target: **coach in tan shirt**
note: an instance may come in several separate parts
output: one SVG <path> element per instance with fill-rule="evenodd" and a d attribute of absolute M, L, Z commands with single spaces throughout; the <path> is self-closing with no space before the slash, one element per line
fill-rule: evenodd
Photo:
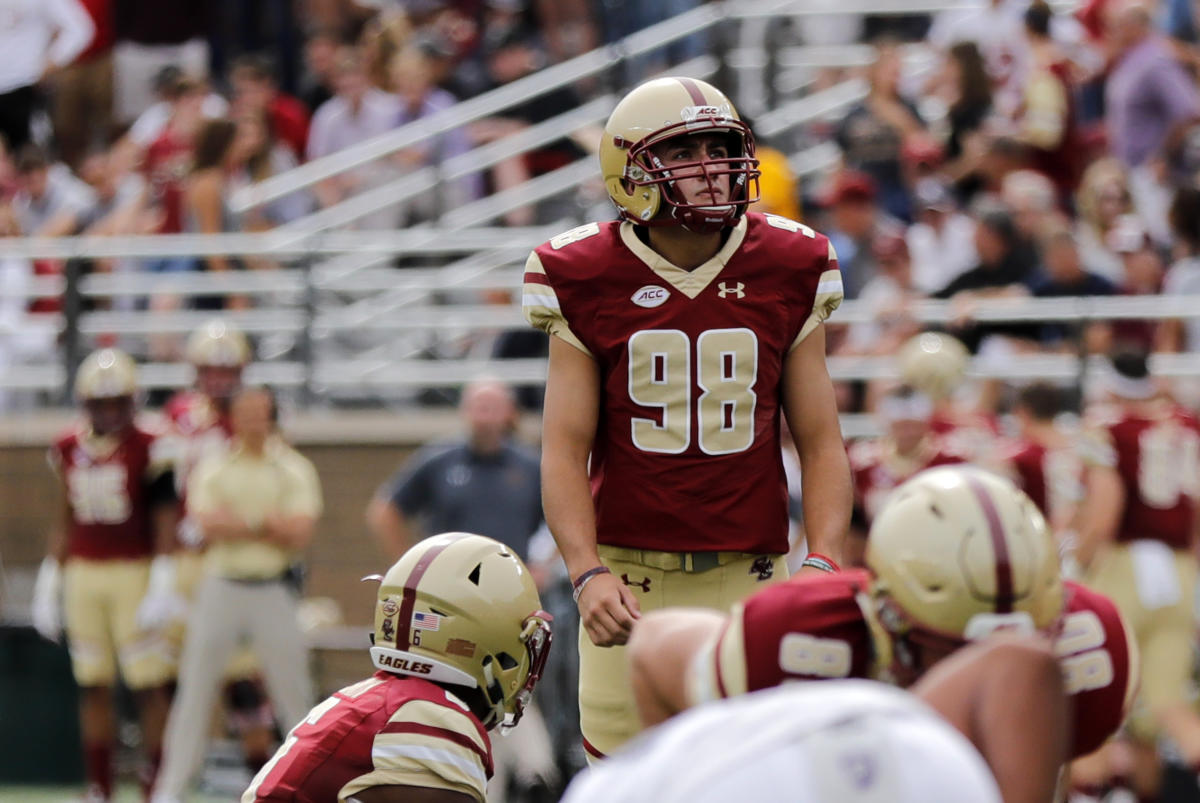
<path fill-rule="evenodd" d="M 298 596 L 285 580 L 288 569 L 310 542 L 322 505 L 319 482 L 313 464 L 285 443 L 276 431 L 274 397 L 264 388 L 246 388 L 235 397 L 230 411 L 234 439 L 230 452 L 205 459 L 195 468 L 188 487 L 188 507 L 208 545 L 206 572 L 192 610 L 180 668 L 179 687 L 168 723 L 164 747 L 164 764 L 156 785 L 155 801 L 183 800 L 191 777 L 204 755 L 212 710 L 228 660 L 240 643 L 248 640 L 259 659 L 280 728 L 285 733 L 308 713 L 311 703 L 311 687 L 305 643 L 296 619 Z"/>

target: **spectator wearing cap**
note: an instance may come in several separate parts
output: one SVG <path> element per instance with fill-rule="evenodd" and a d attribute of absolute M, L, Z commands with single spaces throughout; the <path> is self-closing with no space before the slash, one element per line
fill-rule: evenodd
<path fill-rule="evenodd" d="M 1162 291 L 1164 295 L 1181 296 L 1191 296 L 1200 295 L 1200 188 L 1186 187 L 1177 190 L 1170 209 L 1170 222 L 1180 256 L 1171 266 L 1165 277 Z M 1189 318 L 1182 320 L 1164 320 L 1159 328 L 1157 350 L 1173 352 L 1200 351 L 1200 318 Z"/>
<path fill-rule="evenodd" d="M 37 85 L 70 64 L 89 45 L 96 28 L 78 0 L 7 0 L 0 9 L 4 18 L 0 24 L 0 116 L 0 133 L 14 153 L 31 140 L 31 120 L 37 104 Z"/>
<path fill-rule="evenodd" d="M 319 158 L 359 143 L 392 129 L 396 124 L 400 111 L 400 104 L 397 98 L 370 85 L 363 56 L 352 48 L 346 47 L 339 50 L 336 67 L 336 95 L 319 108 L 313 117 L 308 140 L 307 157 L 311 159 Z M 378 164 L 345 172 L 317 184 L 316 193 L 321 207 L 330 206 L 378 181 L 387 180 L 389 171 L 380 171 Z"/>
<path fill-rule="evenodd" d="M 298 161 L 306 152 L 309 124 L 309 115 L 303 104 L 297 99 L 279 90 L 276 82 L 274 66 L 268 58 L 255 55 L 241 56 L 234 64 L 231 75 L 234 113 L 253 112 L 266 113 L 273 138 L 289 147 Z"/>
<path fill-rule="evenodd" d="M 850 325 L 842 353 L 888 355 L 896 353 L 901 344 L 919 331 L 919 327 L 909 313 L 909 307 L 923 296 L 913 283 L 912 263 L 905 238 L 900 233 L 889 233 L 878 236 L 872 244 L 872 253 L 879 272 L 862 288 L 858 301 L 870 311 L 871 321 Z"/>
<path fill-rule="evenodd" d="M 846 165 L 869 175 L 875 183 L 879 205 L 891 215 L 903 221 L 912 220 L 912 211 L 903 169 L 902 154 L 905 141 L 925 135 L 925 127 L 915 107 L 902 96 L 899 91 L 902 64 L 899 46 L 893 43 L 883 43 L 876 47 L 876 57 L 868 72 L 869 93 L 867 97 L 850 109 L 839 125 L 835 135 Z"/>
<path fill-rule="evenodd" d="M 917 220 L 908 229 L 906 236 L 908 248 L 912 258 L 914 284 L 922 293 L 931 293 L 945 286 L 978 263 L 978 257 L 974 246 L 975 221 L 960 211 L 949 187 L 937 178 L 926 178 L 918 182 L 914 191 Z"/>
<path fill-rule="evenodd" d="M 875 275 L 876 269 L 871 248 L 872 241 L 882 233 L 900 231 L 902 226 L 877 206 L 877 190 L 872 178 L 858 171 L 844 170 L 836 175 L 828 189 L 821 197 L 821 204 L 826 210 L 828 222 L 823 229 L 833 244 L 837 253 L 847 298 L 856 298 L 868 281 Z"/>
<path fill-rule="evenodd" d="M 1032 264 L 1021 256 L 1019 234 L 1011 213 L 1004 207 L 997 206 L 984 209 L 978 216 L 974 242 L 980 260 L 975 267 L 961 275 L 933 295 L 938 298 L 951 300 L 955 319 L 949 328 L 972 352 L 976 352 L 985 338 L 994 335 L 1032 339 L 1036 337 L 1036 330 L 1024 325 L 1004 324 L 976 324 L 973 317 L 976 301 L 993 298 L 1026 296 L 1029 291 L 1026 284 L 1032 277 Z"/>
<path fill-rule="evenodd" d="M 1083 262 L 1074 233 L 1065 223 L 1055 223 L 1043 234 L 1042 253 L 1042 274 L 1032 283 L 1032 294 L 1036 297 L 1076 297 L 1112 295 L 1118 291 L 1110 281 L 1088 270 Z M 1079 324 L 1052 322 L 1041 325 L 1039 339 L 1045 348 L 1074 350 L 1080 333 Z M 1084 342 L 1089 353 L 1105 353 L 1111 345 L 1111 329 L 1106 322 L 1091 322 L 1084 332 Z"/>

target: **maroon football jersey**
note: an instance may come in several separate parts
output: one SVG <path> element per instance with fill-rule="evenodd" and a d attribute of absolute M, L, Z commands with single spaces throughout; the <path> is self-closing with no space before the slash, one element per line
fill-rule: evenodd
<path fill-rule="evenodd" d="M 891 660 L 891 642 L 871 611 L 871 575 L 864 571 L 850 571 L 824 577 L 795 579 L 758 591 L 735 609 L 731 619 L 712 649 L 711 658 L 697 670 L 712 678 L 712 690 L 704 692 L 707 681 L 691 684 L 702 696 L 725 697 L 779 685 L 785 681 L 884 677 Z M 1114 605 L 1107 597 L 1067 580 L 1063 626 L 1054 648 L 1063 669 L 1065 687 L 1073 700 L 1074 712 L 1072 759 L 1090 753 L 1114 733 L 1122 723 L 1134 691 L 1136 672 L 1130 665 L 1130 638 Z"/>
<path fill-rule="evenodd" d="M 1124 720 L 1136 691 L 1138 670 L 1131 663 L 1130 646 L 1132 639 L 1114 603 L 1107 597 L 1077 582 L 1065 581 L 1065 609 L 1061 632 L 1055 644 L 1055 650 L 1063 669 L 1065 686 L 1074 703 L 1074 718 L 1072 759 L 1089 754 L 1115 733 Z"/>
<path fill-rule="evenodd" d="M 938 436 L 930 436 L 925 439 L 912 456 L 899 456 L 888 438 L 855 442 L 849 449 L 849 455 L 855 490 L 855 505 L 862 513 L 867 524 L 871 522 L 892 490 L 920 471 L 937 466 L 959 464 L 967 461 L 967 456 L 943 444 Z"/>
<path fill-rule="evenodd" d="M 716 257 L 689 272 L 669 264 L 639 239 L 632 224 L 589 224 L 557 237 L 533 251 L 525 268 L 524 309 L 530 323 L 590 354 L 599 366 L 603 399 L 590 465 L 599 544 L 665 550 L 723 550 L 756 553 L 786 553 L 788 528 L 786 483 L 780 452 L 780 388 L 786 354 L 841 302 L 841 282 L 834 251 L 825 237 L 792 220 L 752 213 L 741 219 Z"/>
<path fill-rule="evenodd" d="M 1029 496 L 1056 531 L 1068 526 L 1074 506 L 1082 499 L 1083 463 L 1078 454 L 1070 449 L 1049 449 L 1041 443 L 1028 439 L 1023 439 L 1009 444 L 1004 455 L 1005 462 L 1012 467 L 1013 480 Z"/>
<path fill-rule="evenodd" d="M 288 801 L 292 803 L 328 803 L 341 800 L 372 786 L 408 786 L 442 788 L 483 799 L 484 788 L 493 771 L 490 741 L 481 723 L 464 705 L 438 685 L 419 678 L 399 676 L 379 671 L 373 677 L 341 690 L 314 708 L 308 717 L 294 728 L 271 761 L 261 769 L 241 799 L 246 803 L 258 801 Z"/>
<path fill-rule="evenodd" d="M 1091 420 L 1109 447 L 1099 459 L 1117 469 L 1126 492 L 1125 506 L 1116 539 L 1123 542 L 1143 539 L 1158 540 L 1176 549 L 1187 549 L 1191 546 L 1196 493 L 1200 490 L 1200 424 L 1192 417 L 1168 401 L 1136 411 L 1105 407 L 1093 412 Z"/>
<path fill-rule="evenodd" d="M 113 438 L 98 438 L 81 427 L 61 436 L 49 450 L 50 463 L 63 479 L 70 515 L 67 536 L 67 547 L 69 556 L 92 559 L 133 559 L 153 555 L 154 547 L 149 490 L 153 481 L 169 467 L 160 457 L 156 448 L 159 437 L 135 425 Z"/>

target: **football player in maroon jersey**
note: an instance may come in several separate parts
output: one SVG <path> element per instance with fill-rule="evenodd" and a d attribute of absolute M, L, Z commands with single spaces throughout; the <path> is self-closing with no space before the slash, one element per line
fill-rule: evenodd
<path fill-rule="evenodd" d="M 445 532 L 414 545 L 379 581 L 371 657 L 378 671 L 371 677 L 339 691 L 313 709 L 290 733 L 273 758 L 261 769 L 241 798 L 244 803 L 331 803 L 336 800 L 369 803 L 483 803 L 493 764 L 488 732 L 500 725 L 516 726 L 542 672 L 551 642 L 550 616 L 544 612 L 528 568 L 507 546 L 483 536 Z"/>
<path fill-rule="evenodd" d="M 1076 444 L 1078 433 L 1059 421 L 1065 410 L 1063 391 L 1046 383 L 1038 382 L 1021 389 L 1012 408 L 1020 435 L 1000 449 L 1000 461 L 1006 472 L 1042 511 L 1058 541 L 1064 572 L 1073 577 L 1078 575 L 1074 554 L 1076 538 L 1074 531 L 1078 507 L 1083 497 L 1083 462 Z"/>
<path fill-rule="evenodd" d="M 166 685 L 171 673 L 162 626 L 183 604 L 175 593 L 172 551 L 178 513 L 170 462 L 160 437 L 134 423 L 136 376 L 133 360 L 115 349 L 104 349 L 87 356 L 76 375 L 76 392 L 85 407 L 86 422 L 57 439 L 49 452 L 50 463 L 60 477 L 64 495 L 62 528 L 51 532 L 49 553 L 37 575 L 32 609 L 34 625 L 43 636 L 56 641 L 61 625 L 58 596 L 60 591 L 74 675 L 81 689 L 80 716 L 89 800 L 109 800 L 113 785 L 112 754 L 116 739 L 112 694 L 119 665 L 122 681 L 135 693 L 149 765 L 141 778 L 147 791 L 157 768 L 169 702 Z"/>
<path fill-rule="evenodd" d="M 1041 515 L 1028 497 L 1003 478 L 969 466 L 947 466 L 924 471 L 895 491 L 872 525 L 867 552 L 868 571 L 847 571 L 823 577 L 800 578 L 760 591 L 726 614 L 697 610 L 660 611 L 639 621 L 630 646 L 635 693 L 647 725 L 701 702 L 774 686 L 786 681 L 853 677 L 882 679 L 906 686 L 963 645 L 1001 631 L 1053 637 L 1072 704 L 1073 728 L 1070 757 L 1084 756 L 1098 748 L 1122 723 L 1136 680 L 1134 648 L 1115 605 L 1101 594 L 1060 578 L 1055 544 Z"/>
<path fill-rule="evenodd" d="M 1124 352 L 1113 356 L 1107 400 L 1090 408 L 1085 419 L 1086 503 L 1080 517 L 1078 556 L 1089 584 L 1112 597 L 1137 636 L 1143 674 L 1139 702 L 1130 721 L 1128 746 L 1133 749 L 1135 791 L 1147 799 L 1156 795 L 1160 775 L 1155 747 L 1160 733 L 1165 731 L 1176 744 L 1186 765 L 1200 770 L 1200 720 L 1190 700 L 1193 647 L 1197 624 L 1193 606 L 1197 574 L 1195 550 L 1196 505 L 1200 489 L 1200 422 L 1157 391 L 1144 353 Z"/>
<path fill-rule="evenodd" d="M 582 622 L 580 700 L 584 744 L 591 758 L 600 757 L 634 735 L 639 727 L 627 680 L 623 646 L 641 610 L 679 604 L 726 606 L 768 582 L 784 578 L 788 528 L 787 489 L 779 446 L 781 412 L 786 414 L 802 466 L 808 555 L 801 572 L 833 570 L 841 559 L 852 501 L 849 470 L 826 364 L 824 321 L 841 300 L 842 287 L 835 254 L 827 238 L 795 220 L 745 211 L 758 196 L 754 137 L 723 94 L 703 81 L 674 77 L 652 80 L 634 89 L 615 108 L 602 135 L 600 157 L 604 181 L 622 221 L 582 225 L 535 249 L 526 264 L 523 306 L 528 321 L 552 335 L 543 424 L 543 495 L 546 517 L 575 585 Z"/>
<path fill-rule="evenodd" d="M 855 506 L 847 549 L 846 565 L 862 567 L 869 524 L 893 489 L 921 470 L 932 467 L 966 462 L 968 457 L 949 446 L 932 431 L 930 424 L 934 406 L 930 398 L 907 385 L 900 385 L 881 397 L 876 405 L 876 415 L 887 428 L 884 437 L 857 441 L 848 450 L 855 490 Z"/>

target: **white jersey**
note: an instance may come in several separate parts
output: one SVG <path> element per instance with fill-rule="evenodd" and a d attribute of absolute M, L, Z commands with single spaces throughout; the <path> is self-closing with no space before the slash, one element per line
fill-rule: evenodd
<path fill-rule="evenodd" d="M 962 735 L 914 696 L 883 684 L 859 680 L 787 685 L 695 708 L 642 735 L 609 759 L 581 774 L 570 786 L 562 803 L 698 803 L 743 800 L 765 803 L 1001 803 L 1001 794 L 983 758 Z"/>

